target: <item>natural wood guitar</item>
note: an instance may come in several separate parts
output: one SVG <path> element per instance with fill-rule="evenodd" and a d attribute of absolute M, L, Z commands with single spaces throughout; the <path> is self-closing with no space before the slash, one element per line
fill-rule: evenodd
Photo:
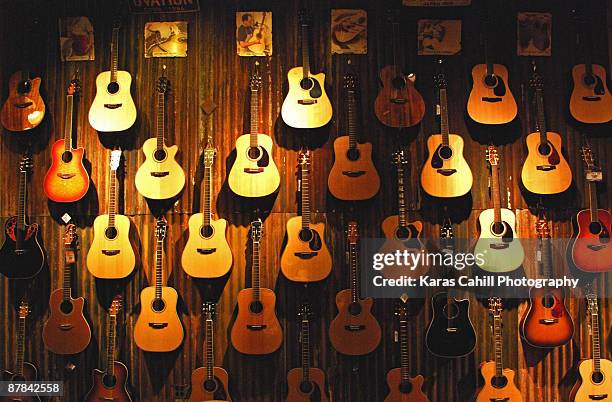
<path fill-rule="evenodd" d="M 334 142 L 334 162 L 328 177 L 328 189 L 333 196 L 342 200 L 364 200 L 372 198 L 378 193 L 380 186 L 380 179 L 377 171 L 372 161 L 372 143 L 357 143 L 357 124 L 358 104 L 357 100 L 358 88 L 357 78 L 354 74 L 348 73 L 344 77 L 344 87 L 346 91 L 347 105 L 348 135 L 338 137 Z"/>
<path fill-rule="evenodd" d="M 156 118 L 156 137 L 146 140 L 142 148 L 143 153 L 146 159 L 136 172 L 135 185 L 138 192 L 145 198 L 159 200 L 171 199 L 179 195 L 185 185 L 185 173 L 176 160 L 178 149 L 177 145 L 169 147 L 165 145 L 165 97 L 169 89 L 169 82 L 165 74 L 165 65 L 164 73 L 159 79 L 156 95 L 157 99 Z"/>
<path fill-rule="evenodd" d="M 167 230 L 167 221 L 163 218 L 158 218 L 156 223 L 155 272 L 155 281 L 154 286 L 150 286 L 142 290 L 140 297 L 141 311 L 134 328 L 134 341 L 141 350 L 149 352 L 168 352 L 176 349 L 182 344 L 184 337 L 184 330 L 177 312 L 178 294 L 174 288 L 165 286 L 163 267 L 163 245 Z"/>
<path fill-rule="evenodd" d="M 89 190 L 90 178 L 83 164 L 83 159 L 85 151 L 83 147 L 73 148 L 73 123 L 77 108 L 75 105 L 75 99 L 78 106 L 80 87 L 79 79 L 75 77 L 70 83 L 66 97 L 66 104 L 64 134 L 64 138 L 57 141 L 53 144 L 51 153 L 52 163 L 44 179 L 43 186 L 46 195 L 51 201 L 60 202 L 76 202 L 83 198 Z"/>
<path fill-rule="evenodd" d="M 23 70 L 13 73 L 9 80 L 9 95 L 0 112 L 0 122 L 5 129 L 15 132 L 27 131 L 38 126 L 44 118 L 46 109 L 45 103 L 40 94 L 41 77 L 31 77 L 29 71 Z"/>
<path fill-rule="evenodd" d="M 213 318 L 215 314 L 215 303 L 209 302 L 203 303 L 203 313 L 205 317 L 205 335 L 204 340 L 205 366 L 195 369 L 191 376 L 192 391 L 188 402 L 215 401 L 224 401 L 231 402 L 228 385 L 228 374 L 226 370 L 220 367 L 214 365 L 214 325 Z"/>
<path fill-rule="evenodd" d="M 476 402 L 489 402 L 493 401 L 516 402 L 522 402 L 523 398 L 514 381 L 515 371 L 507 368 L 503 368 L 503 353 L 502 316 L 502 303 L 500 297 L 493 297 L 489 299 L 489 311 L 493 318 L 493 332 L 495 355 L 495 360 L 482 363 L 480 368 L 481 374 L 484 380 L 484 384 L 477 394 Z"/>
<path fill-rule="evenodd" d="M 550 348 L 565 345 L 571 340 L 574 332 L 574 324 L 565 304 L 565 293 L 563 288 L 537 288 L 531 287 L 530 292 L 529 305 L 522 318 L 520 326 L 521 333 L 526 342 L 535 347 Z M 536 229 L 539 240 L 539 247 L 538 251 L 541 258 L 537 263 L 538 267 L 541 266 L 543 278 L 555 278 L 552 266 L 552 245 L 548 223 L 542 216 L 536 223 Z"/>
<path fill-rule="evenodd" d="M 568 189 L 572 182 L 572 172 L 562 152 L 562 141 L 559 133 L 547 131 L 546 120 L 544 110 L 543 80 L 535 70 L 535 63 L 531 85 L 535 93 L 537 122 L 537 131 L 528 135 L 526 139 L 528 154 L 523 166 L 521 174 L 522 183 L 528 191 L 538 194 L 555 194 L 563 192 Z"/>
<path fill-rule="evenodd" d="M 332 105 L 325 90 L 325 73 L 314 74 L 310 73 L 310 59 L 309 55 L 310 43 L 309 36 L 310 18 L 309 11 L 301 10 L 299 15 L 302 42 L 301 49 L 302 66 L 291 68 L 287 74 L 289 90 L 282 104 L 281 115 L 284 122 L 289 126 L 295 128 L 316 128 L 324 126 L 331 120 L 333 113 Z"/>
<path fill-rule="evenodd" d="M 483 257 L 475 261 L 480 269 L 491 272 L 507 272 L 515 270 L 522 265 L 524 258 L 524 251 L 520 241 L 517 237 L 516 224 L 516 218 L 512 210 L 501 207 L 501 196 L 499 178 L 499 156 L 496 147 L 489 146 L 487 150 L 487 160 L 491 168 L 491 196 L 493 200 L 493 208 L 482 211 L 479 216 L 480 234 L 474 249 L 474 254 Z"/>
<path fill-rule="evenodd" d="M 129 72 L 118 70 L 118 40 L 120 25 L 118 21 L 114 21 L 112 32 L 111 53 L 111 66 L 110 71 L 101 72 L 96 79 L 96 94 L 93 102 L 90 108 L 88 117 L 91 126 L 96 130 L 100 132 L 118 132 L 128 130 L 135 122 L 137 115 L 136 108 L 131 93 L 131 86 L 132 78 Z"/>
<path fill-rule="evenodd" d="M 235 193 L 244 197 L 262 197 L 270 195 L 278 189 L 280 182 L 280 176 L 272 156 L 273 141 L 269 135 L 259 133 L 259 93 L 262 83 L 262 78 L 257 68 L 258 62 L 250 80 L 250 133 L 240 136 L 236 142 L 236 159 L 229 173 L 228 182 L 230 189 Z"/>
<path fill-rule="evenodd" d="M 301 216 L 291 217 L 287 223 L 287 243 L 281 255 L 280 265 L 282 273 L 287 279 L 298 282 L 314 282 L 323 280 L 331 274 L 332 264 L 331 255 L 325 240 L 325 223 L 311 223 L 310 190 L 311 164 L 310 151 L 300 152 L 299 158 L 300 168 L 300 192 Z"/>
<path fill-rule="evenodd" d="M 275 312 L 276 296 L 272 290 L 260 287 L 260 245 L 263 229 L 261 219 L 251 222 L 252 254 L 252 287 L 241 290 L 238 295 L 238 314 L 231 331 L 230 340 L 235 349 L 241 353 L 253 355 L 260 355 L 273 353 L 280 348 L 283 338 L 282 329 Z"/>
<path fill-rule="evenodd" d="M 448 105 L 447 100 L 447 83 L 444 73 L 436 75 L 436 85 L 438 89 L 439 99 L 440 128 L 441 134 L 432 134 L 427 141 L 428 157 L 421 172 L 421 187 L 431 196 L 444 198 L 457 197 L 464 195 L 471 190 L 473 179 L 471 170 L 463 155 L 464 142 L 461 136 L 449 133 Z"/>
<path fill-rule="evenodd" d="M 94 237 L 87 255 L 87 267 L 91 275 L 97 278 L 106 279 L 118 279 L 126 277 L 134 270 L 137 260 L 136 252 L 130 238 L 131 222 L 127 216 L 117 214 L 117 171 L 121 158 L 121 150 L 113 150 L 110 156 L 110 174 L 108 214 L 98 216 L 94 221 Z"/>
<path fill-rule="evenodd" d="M 91 329 L 83 313 L 85 301 L 84 297 L 72 298 L 72 272 L 76 266 L 76 253 L 78 242 L 75 224 L 68 224 L 65 229 L 64 240 L 64 260 L 63 285 L 61 289 L 57 289 L 51 293 L 49 301 L 50 316 L 44 325 L 42 335 L 45 346 L 52 352 L 57 354 L 70 355 L 80 353 L 89 345 L 91 338 Z"/>
<path fill-rule="evenodd" d="M 360 288 L 358 254 L 359 250 L 358 240 L 359 236 L 358 225 L 354 220 L 348 223 L 347 233 L 348 251 L 348 263 L 350 270 L 350 288 L 341 291 L 336 294 L 336 305 L 339 312 L 330 324 L 329 335 L 332 346 L 339 352 L 346 355 L 365 355 L 375 350 L 379 345 L 381 338 L 381 329 L 378 322 L 371 312 L 373 298 L 360 299 Z"/>

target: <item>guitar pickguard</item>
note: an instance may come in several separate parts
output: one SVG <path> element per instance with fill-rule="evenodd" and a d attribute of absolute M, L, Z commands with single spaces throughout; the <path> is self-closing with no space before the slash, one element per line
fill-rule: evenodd
<path fill-rule="evenodd" d="M 312 98 L 320 98 L 322 95 L 322 89 L 320 84 L 316 78 L 310 77 L 311 81 L 312 79 L 313 86 L 310 90 L 309 93 Z"/>
<path fill-rule="evenodd" d="M 494 94 L 497 96 L 501 97 L 505 96 L 506 92 L 506 86 L 503 80 L 500 76 L 496 76 L 497 80 L 497 84 L 493 89 Z"/>
<path fill-rule="evenodd" d="M 16 242 L 17 222 L 17 217 L 12 217 L 7 221 L 6 225 L 6 229 L 5 231 L 7 236 L 12 240 Z M 27 228 L 24 240 L 30 240 L 35 234 L 38 228 L 38 224 L 32 224 L 27 226 Z"/>
<path fill-rule="evenodd" d="M 312 238 L 309 243 L 309 248 L 313 251 L 317 251 L 321 250 L 322 246 L 322 243 L 321 238 L 319 234 L 316 230 L 312 229 L 311 228 Z"/>

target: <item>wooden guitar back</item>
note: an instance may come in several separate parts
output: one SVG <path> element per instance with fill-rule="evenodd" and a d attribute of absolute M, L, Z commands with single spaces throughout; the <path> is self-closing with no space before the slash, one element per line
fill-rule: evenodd
<path fill-rule="evenodd" d="M 45 104 L 40 94 L 41 78 L 38 77 L 30 79 L 31 88 L 29 92 L 21 94 L 17 91 L 22 79 L 22 71 L 17 71 L 10 77 L 9 84 L 9 95 L 0 112 L 0 121 L 3 127 L 10 131 L 17 132 L 29 130 L 39 125 L 44 117 L 46 109 Z"/>
<path fill-rule="evenodd" d="M 377 95 L 374 106 L 374 110 L 377 117 L 384 125 L 397 128 L 411 127 L 419 123 L 423 118 L 425 111 L 425 104 L 423 98 L 414 86 L 412 80 L 400 73 L 395 72 L 399 70 L 393 66 L 389 65 L 382 68 L 380 72 L 380 79 L 382 83 L 382 87 Z M 394 86 L 394 80 L 402 83 L 402 87 Z"/>
<path fill-rule="evenodd" d="M 467 108 L 468 115 L 475 121 L 482 124 L 505 124 L 511 122 L 517 115 L 517 105 L 508 83 L 508 71 L 505 66 L 498 64 L 493 65 L 494 74 L 501 79 L 505 88 L 503 93 L 495 93 L 495 89 L 487 85 L 485 81 L 486 73 L 486 64 L 476 64 L 472 70 L 473 86 L 468 99 Z"/>
<path fill-rule="evenodd" d="M 353 161 L 348 157 L 349 145 L 349 136 L 340 136 L 334 142 L 334 153 L 335 159 L 328 178 L 328 188 L 331 194 L 335 197 L 342 200 L 363 200 L 370 199 L 378 193 L 380 186 L 380 179 L 372 160 L 372 143 L 355 144 L 360 156 L 359 159 Z"/>

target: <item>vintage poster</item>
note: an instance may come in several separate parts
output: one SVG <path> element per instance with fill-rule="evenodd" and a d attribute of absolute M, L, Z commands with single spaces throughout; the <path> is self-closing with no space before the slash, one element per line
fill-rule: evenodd
<path fill-rule="evenodd" d="M 146 22 L 144 29 L 145 45 L 144 49 L 145 53 L 145 58 L 158 57 L 187 57 L 188 23 L 185 21 L 176 21 L 174 22 Z"/>
<path fill-rule="evenodd" d="M 199 0 L 174 0 L 170 1 L 166 0 L 128 0 L 129 8 L 130 12 L 143 14 L 156 13 L 168 13 L 191 12 L 195 12 L 199 11 Z"/>
<path fill-rule="evenodd" d="M 236 12 L 236 38 L 237 54 L 240 56 L 272 56 L 272 13 L 269 11 L 245 11 L 243 12 Z"/>
<path fill-rule="evenodd" d="M 367 14 L 365 10 L 353 9 L 332 9 L 331 14 L 331 46 L 332 54 L 367 54 Z"/>
<path fill-rule="evenodd" d="M 94 35 L 93 26 L 87 17 L 83 16 L 79 17 L 63 17 L 59 19 L 61 61 L 90 61 L 95 59 L 94 46 Z"/>
<path fill-rule="evenodd" d="M 405 6 L 420 7 L 434 7 L 455 6 L 467 6 L 471 4 L 471 0 L 402 0 L 402 4 Z"/>
<path fill-rule="evenodd" d="M 434 20 L 424 19 L 418 21 L 418 55 L 455 55 L 460 53 L 461 49 L 461 20 Z"/>
<path fill-rule="evenodd" d="M 517 54 L 520 56 L 551 56 L 551 45 L 552 17 L 551 13 L 519 12 L 517 18 Z"/>

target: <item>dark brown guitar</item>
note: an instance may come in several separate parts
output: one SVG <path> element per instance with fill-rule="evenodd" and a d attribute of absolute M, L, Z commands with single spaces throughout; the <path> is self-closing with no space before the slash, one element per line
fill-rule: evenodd
<path fill-rule="evenodd" d="M 338 310 L 338 314 L 331 323 L 329 331 L 331 345 L 339 352 L 347 355 L 362 355 L 372 352 L 379 345 L 381 338 L 381 327 L 371 312 L 373 302 L 372 298 L 361 299 L 359 287 L 358 240 L 358 226 L 354 220 L 348 223 L 348 232 L 347 236 L 349 252 L 350 278 L 351 288 L 340 291 L 336 296 L 336 303 Z"/>
<path fill-rule="evenodd" d="M 46 107 L 40 93 L 41 77 L 31 77 L 29 71 L 17 71 L 10 77 L 9 84 L 9 95 L 0 112 L 0 121 L 3 127 L 14 132 L 20 132 L 32 129 L 39 125 L 44 118 Z"/>
<path fill-rule="evenodd" d="M 50 296 L 49 304 L 50 316 L 43 326 L 43 340 L 47 348 L 55 354 L 74 354 L 82 352 L 89 344 L 91 339 L 91 329 L 83 314 L 85 299 L 82 297 L 72 298 L 72 271 L 76 266 L 76 253 L 78 238 L 75 224 L 68 224 L 64 236 L 64 258 L 63 287 L 54 291 Z"/>

